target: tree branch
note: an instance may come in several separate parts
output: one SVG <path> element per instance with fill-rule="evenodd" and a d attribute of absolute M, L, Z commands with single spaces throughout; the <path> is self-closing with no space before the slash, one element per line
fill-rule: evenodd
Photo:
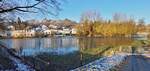
<path fill-rule="evenodd" d="M 15 10 L 25 12 L 29 12 L 31 11 L 21 10 L 24 9 L 33 8 L 34 7 L 45 1 L 46 0 L 38 0 L 38 2 L 32 5 L 28 6 L 17 6 L 12 8 L 6 9 L 1 8 L 0 11 L 0 13 L 10 12 Z"/>

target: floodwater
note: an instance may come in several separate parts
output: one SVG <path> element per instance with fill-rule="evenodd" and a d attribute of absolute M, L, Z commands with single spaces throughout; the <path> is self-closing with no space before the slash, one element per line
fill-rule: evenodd
<path fill-rule="evenodd" d="M 149 53 L 149 48 L 145 48 L 150 44 L 147 41 L 134 39 L 132 38 L 98 38 L 80 37 L 73 37 L 69 36 L 67 37 L 60 37 L 42 38 L 32 38 L 14 39 L 1 39 L 0 41 L 4 42 L 7 46 L 7 47 L 15 49 L 19 55 L 25 58 L 25 60 L 32 64 L 38 69 L 44 71 L 67 71 L 84 65 L 102 57 L 116 55 L 114 54 L 125 53 L 133 53 L 140 54 Z M 144 46 L 146 47 L 143 47 Z"/>

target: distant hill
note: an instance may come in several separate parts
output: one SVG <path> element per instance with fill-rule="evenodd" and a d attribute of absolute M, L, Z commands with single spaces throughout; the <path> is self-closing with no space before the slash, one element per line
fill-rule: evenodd
<path fill-rule="evenodd" d="M 49 19 L 44 19 L 40 21 L 41 20 L 33 20 L 21 21 L 20 19 L 15 21 L 11 24 L 8 24 L 14 26 L 15 30 L 17 30 L 21 29 L 19 30 L 24 29 L 29 29 L 37 27 L 42 25 L 46 25 L 48 27 L 51 25 L 56 26 L 60 28 L 64 27 L 69 28 L 71 28 L 75 26 L 76 25 L 78 24 L 74 21 L 68 19 L 60 20 L 53 20 L 51 19 L 47 20 Z"/>
<path fill-rule="evenodd" d="M 62 20 L 50 20 L 52 19 L 49 20 L 45 19 L 41 21 L 35 20 L 29 20 L 27 21 L 29 25 L 43 25 L 43 24 L 47 26 L 52 25 L 54 25 L 60 27 L 71 27 L 76 25 L 77 23 L 74 21 L 68 19 Z"/>

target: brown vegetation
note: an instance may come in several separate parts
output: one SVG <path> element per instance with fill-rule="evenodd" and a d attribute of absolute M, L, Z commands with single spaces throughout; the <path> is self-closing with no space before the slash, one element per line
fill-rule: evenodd
<path fill-rule="evenodd" d="M 139 20 L 139 23 L 136 23 L 134 19 L 130 18 L 128 18 L 130 19 L 126 18 L 126 16 L 119 14 L 115 14 L 113 18 L 113 20 L 105 21 L 107 20 L 102 20 L 97 12 L 89 12 L 91 13 L 87 12 L 89 13 L 84 13 L 84 15 L 82 15 L 81 21 L 79 25 L 78 25 L 75 27 L 79 30 L 77 32 L 79 33 L 76 33 L 80 36 L 104 36 L 111 37 L 122 36 L 126 36 L 128 37 L 132 35 L 137 33 L 138 32 L 145 32 L 147 31 L 146 27 L 147 27 L 144 22 L 144 20 Z"/>

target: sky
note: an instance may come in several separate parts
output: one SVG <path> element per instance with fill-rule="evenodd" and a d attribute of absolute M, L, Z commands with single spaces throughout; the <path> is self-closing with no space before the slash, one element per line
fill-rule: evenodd
<path fill-rule="evenodd" d="M 52 16 L 35 16 L 34 18 L 39 19 L 47 18 L 49 19 L 53 18 L 51 19 L 63 19 L 67 18 L 72 20 L 75 21 L 79 22 L 81 17 L 81 15 L 82 13 L 87 11 L 91 11 L 91 10 L 99 12 L 102 17 L 107 20 L 112 18 L 112 15 L 115 13 L 122 13 L 127 15 L 130 16 L 134 17 L 136 20 L 142 18 L 144 18 L 146 22 L 146 23 L 150 23 L 150 7 L 149 9 L 150 5 L 150 0 L 66 0 L 68 1 L 61 6 L 61 7 L 63 10 L 58 13 L 60 14 L 56 17 Z M 33 16 L 31 17 L 33 18 Z"/>

